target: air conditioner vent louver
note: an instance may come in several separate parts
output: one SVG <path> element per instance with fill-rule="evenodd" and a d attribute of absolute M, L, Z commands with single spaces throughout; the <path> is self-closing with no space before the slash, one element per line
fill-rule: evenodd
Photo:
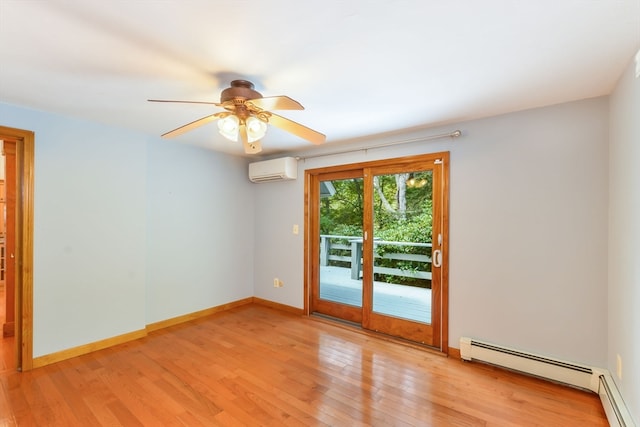
<path fill-rule="evenodd" d="M 255 183 L 264 182 L 275 181 L 284 180 L 285 178 L 283 174 L 279 174 L 275 175 L 254 177 L 250 180 Z"/>

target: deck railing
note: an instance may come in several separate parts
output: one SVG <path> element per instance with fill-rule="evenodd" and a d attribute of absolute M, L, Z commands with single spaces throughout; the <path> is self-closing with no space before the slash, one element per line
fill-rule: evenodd
<path fill-rule="evenodd" d="M 431 243 L 424 243 L 389 241 L 374 239 L 374 272 L 389 276 L 397 276 L 410 278 L 431 280 Z M 328 235 L 320 235 L 321 239 L 320 252 L 320 266 L 327 266 L 338 263 L 348 264 L 351 271 L 351 278 L 356 280 L 360 279 L 362 271 L 362 237 L 356 236 Z M 385 245 L 391 247 L 414 247 L 425 248 L 423 253 L 415 253 L 393 252 L 388 250 L 376 251 L 375 249 Z M 402 261 L 409 261 L 416 267 L 408 268 L 398 265 Z M 391 267 L 380 265 L 379 260 L 391 260 Z"/>

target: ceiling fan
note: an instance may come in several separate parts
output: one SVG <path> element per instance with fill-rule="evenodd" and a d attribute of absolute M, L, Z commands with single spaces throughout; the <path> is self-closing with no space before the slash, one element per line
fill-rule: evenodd
<path fill-rule="evenodd" d="M 180 101 L 149 99 L 148 102 L 160 102 L 206 104 L 214 105 L 226 109 L 223 111 L 209 115 L 172 130 L 163 134 L 162 137 L 174 137 L 213 121 L 218 120 L 219 132 L 228 139 L 236 142 L 240 136 L 246 154 L 255 154 L 262 150 L 260 141 L 266 132 L 268 123 L 316 144 L 322 144 L 326 138 L 323 134 L 291 120 L 273 113 L 272 110 L 303 110 L 304 108 L 300 103 L 286 96 L 280 96 L 264 97 L 254 89 L 254 84 L 246 80 L 233 80 L 228 87 L 221 92 L 220 103 L 195 101 Z"/>

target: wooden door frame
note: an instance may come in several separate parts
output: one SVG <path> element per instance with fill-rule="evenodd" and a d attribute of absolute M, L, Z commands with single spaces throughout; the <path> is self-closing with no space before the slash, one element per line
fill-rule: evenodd
<path fill-rule="evenodd" d="M 318 224 L 313 221 L 312 211 L 319 209 L 319 200 L 315 200 L 313 196 L 314 192 L 313 185 L 316 181 L 315 177 L 321 174 L 358 169 L 364 170 L 368 168 L 374 168 L 391 164 L 397 165 L 410 164 L 420 161 L 440 159 L 448 170 L 450 160 L 449 151 L 394 158 L 325 167 L 305 170 L 304 195 L 304 303 L 303 313 L 307 316 L 311 314 L 311 306 L 313 275 L 317 274 L 315 261 L 318 254 L 312 250 L 314 246 L 312 245 L 313 231 Z M 439 337 L 439 345 L 433 346 L 443 353 L 448 354 L 449 350 L 448 344 L 449 334 L 449 288 L 448 257 L 449 247 L 448 243 L 449 233 L 449 174 L 447 173 L 442 176 L 442 196 L 447 198 L 442 203 L 442 214 L 444 219 L 441 227 L 443 236 L 442 251 L 443 256 L 442 261 L 444 266 L 441 279 L 440 295 L 437 295 L 441 302 Z"/>
<path fill-rule="evenodd" d="M 27 371 L 33 369 L 33 263 L 34 219 L 34 163 L 35 135 L 32 131 L 0 126 L 0 139 L 16 141 L 16 182 L 17 188 L 16 197 L 16 227 L 15 231 L 16 251 L 16 274 L 15 287 L 16 313 L 15 338 L 17 355 L 16 359 L 17 369 L 21 371 Z"/>

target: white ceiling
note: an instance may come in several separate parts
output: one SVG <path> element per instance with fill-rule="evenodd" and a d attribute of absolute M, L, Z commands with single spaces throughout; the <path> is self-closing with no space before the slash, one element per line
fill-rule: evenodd
<path fill-rule="evenodd" d="M 219 102 L 219 94 L 234 78 L 250 79 L 264 96 L 287 95 L 304 105 L 306 110 L 279 113 L 327 135 L 327 143 L 343 144 L 371 135 L 433 126 L 608 94 L 640 45 L 640 0 L 321 0 L 0 0 L 0 102 L 73 116 L 157 135 L 219 110 L 216 106 L 148 103 L 148 98 L 208 101 Z M 215 123 L 175 138 L 183 142 L 243 156 L 241 144 L 229 142 L 217 133 Z M 272 127 L 263 141 L 264 154 L 307 149 L 309 143 Z"/>

